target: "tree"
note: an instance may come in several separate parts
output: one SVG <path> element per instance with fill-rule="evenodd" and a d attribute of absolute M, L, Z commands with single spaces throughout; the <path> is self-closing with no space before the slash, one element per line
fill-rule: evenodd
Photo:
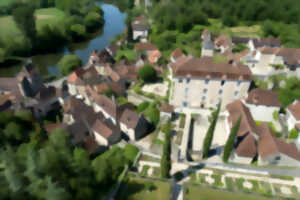
<path fill-rule="evenodd" d="M 76 55 L 67 55 L 62 58 L 58 64 L 59 66 L 60 72 L 61 70 L 62 75 L 68 75 L 68 74 L 82 65 L 82 62 L 80 58 Z"/>
<path fill-rule="evenodd" d="M 128 43 L 132 43 L 133 41 L 133 34 L 132 23 L 132 19 L 131 12 L 129 12 L 127 18 L 126 25 L 127 23 L 127 41 Z"/>
<path fill-rule="evenodd" d="M 14 20 L 21 31 L 25 36 L 27 38 L 30 40 L 31 44 L 34 44 L 34 42 L 36 38 L 36 32 L 37 34 L 36 27 L 36 23 L 34 13 L 34 9 L 31 7 L 24 5 L 23 6 L 16 8 L 13 12 L 13 16 Z"/>
<path fill-rule="evenodd" d="M 168 178 L 170 177 L 171 163 L 171 136 L 172 126 L 170 121 L 168 121 L 166 130 L 165 135 L 165 139 L 163 147 L 163 154 L 161 160 L 161 177 L 164 178 Z"/>
<path fill-rule="evenodd" d="M 204 158 L 208 158 L 210 149 L 212 143 L 214 132 L 218 118 L 220 110 L 221 104 L 220 102 L 217 107 L 217 110 L 212 113 L 212 120 L 205 137 L 203 143 L 203 153 L 202 157 Z"/>
<path fill-rule="evenodd" d="M 138 70 L 138 77 L 139 79 L 149 83 L 150 82 L 155 82 L 157 79 L 157 75 L 155 70 L 152 65 L 148 64 L 146 64 Z"/>
<path fill-rule="evenodd" d="M 89 12 L 88 15 L 85 16 L 84 21 L 84 22 L 86 26 L 88 31 L 93 31 L 97 30 L 100 26 L 104 24 L 104 21 L 101 15 L 96 12 Z"/>
<path fill-rule="evenodd" d="M 227 163 L 232 151 L 234 147 L 235 139 L 239 130 L 241 121 L 241 115 L 238 120 L 237 120 L 235 124 L 232 128 L 229 136 L 224 147 L 223 159 L 224 160 L 222 161 Z"/>
<path fill-rule="evenodd" d="M 70 30 L 71 30 L 72 37 L 76 40 L 79 40 L 85 38 L 87 34 L 86 29 L 87 28 L 83 25 L 79 24 L 74 24 L 76 25 L 72 25 Z"/>

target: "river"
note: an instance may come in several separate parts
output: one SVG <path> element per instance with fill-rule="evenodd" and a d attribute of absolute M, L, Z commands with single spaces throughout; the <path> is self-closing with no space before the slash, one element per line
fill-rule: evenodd
<path fill-rule="evenodd" d="M 110 4 L 102 3 L 97 2 L 96 4 L 102 7 L 104 14 L 105 23 L 102 30 L 94 34 L 94 37 L 90 40 L 78 43 L 74 43 L 67 46 L 60 51 L 60 52 L 48 54 L 38 55 L 32 57 L 32 61 L 34 65 L 39 68 L 44 77 L 49 75 L 54 76 L 58 76 L 60 73 L 57 65 L 60 60 L 64 55 L 75 54 L 79 56 L 84 64 L 88 61 L 89 56 L 93 50 L 97 49 L 101 50 L 108 46 L 113 38 L 117 35 L 122 33 L 126 27 L 125 22 L 126 14 L 121 12 L 116 6 Z M 21 67 L 20 65 L 16 66 L 11 66 L 5 69 L 4 68 L 0 69 L 0 76 L 13 76 L 18 73 Z"/>

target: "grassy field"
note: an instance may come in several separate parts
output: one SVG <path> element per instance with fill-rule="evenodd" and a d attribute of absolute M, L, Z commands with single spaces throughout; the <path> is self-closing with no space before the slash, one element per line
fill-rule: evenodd
<path fill-rule="evenodd" d="M 47 24 L 52 25 L 54 25 L 63 21 L 64 17 L 64 12 L 58 9 L 54 8 L 46 8 L 44 9 L 38 9 L 35 14 L 37 19 L 36 24 L 37 24 L 37 28 L 38 30 L 43 26 Z M 2 16 L 4 17 L 0 17 L 0 37 L 11 36 L 20 35 L 21 33 L 13 19 L 12 16 Z"/>
<path fill-rule="evenodd" d="M 185 196 L 185 199 L 188 200 L 271 200 L 270 198 L 255 196 L 250 195 L 246 194 L 236 193 L 223 191 L 211 189 L 209 188 L 205 188 L 197 186 L 189 186 L 188 188 L 188 192 Z"/>
<path fill-rule="evenodd" d="M 168 183 L 160 181 L 156 181 L 150 180 L 154 184 L 155 188 L 154 190 L 150 191 L 145 190 L 145 186 L 144 184 L 149 180 L 138 178 L 130 178 L 130 179 L 126 185 L 124 183 L 120 189 L 116 199 L 121 200 L 126 200 L 124 199 L 133 200 L 166 200 L 170 199 L 170 193 L 171 187 Z"/>

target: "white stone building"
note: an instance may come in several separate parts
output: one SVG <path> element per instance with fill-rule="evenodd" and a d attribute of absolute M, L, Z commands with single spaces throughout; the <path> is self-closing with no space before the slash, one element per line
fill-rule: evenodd
<path fill-rule="evenodd" d="M 132 25 L 133 33 L 133 39 L 135 40 L 142 39 L 140 40 L 145 41 L 145 39 L 147 40 L 149 29 L 148 25 L 142 24 L 134 24 Z"/>
<path fill-rule="evenodd" d="M 170 104 L 176 107 L 205 108 L 215 107 L 221 100 L 223 109 L 227 104 L 232 102 L 233 100 L 242 98 L 246 96 L 251 82 L 252 76 L 251 72 L 247 66 L 239 63 L 217 63 L 210 57 L 204 57 L 200 58 L 191 58 L 171 64 L 172 74 L 173 74 L 172 81 L 172 86 L 170 98 Z"/>
<path fill-rule="evenodd" d="M 259 121 L 270 122 L 274 120 L 274 116 L 276 111 L 278 114 L 281 106 L 281 105 L 277 96 L 273 91 L 267 90 L 257 88 L 250 91 L 246 100 L 245 101 L 246 106 L 248 107 L 255 121 Z"/>

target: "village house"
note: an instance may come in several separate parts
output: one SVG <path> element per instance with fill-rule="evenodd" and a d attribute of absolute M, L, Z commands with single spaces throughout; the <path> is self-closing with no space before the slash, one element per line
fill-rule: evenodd
<path fill-rule="evenodd" d="M 166 104 L 165 103 L 161 105 L 159 109 L 160 111 L 160 119 L 165 119 L 163 118 L 170 119 L 171 119 L 173 114 L 174 114 L 174 107 L 172 105 Z"/>
<path fill-rule="evenodd" d="M 237 136 L 235 143 L 235 148 L 230 160 L 237 163 L 250 164 L 255 156 L 257 155 L 256 141 L 259 137 L 260 132 L 253 119 L 251 114 L 249 110 L 240 100 L 237 100 L 232 103 L 226 106 L 227 110 L 226 114 L 227 118 L 226 125 L 226 133 L 229 135 L 231 129 L 235 124 L 241 116 L 241 121 Z"/>
<path fill-rule="evenodd" d="M 258 163 L 261 165 L 267 165 L 288 166 L 300 166 L 300 153 L 295 145 L 284 142 L 281 140 L 275 137 L 275 136 L 270 129 L 267 124 L 263 124 L 259 127 L 261 130 L 261 137 L 259 138 L 258 145 Z"/>
<path fill-rule="evenodd" d="M 226 35 L 222 34 L 220 36 L 215 39 L 214 44 L 215 48 L 218 52 L 223 53 L 227 51 L 231 51 L 232 49 L 232 43 L 231 38 Z"/>
<path fill-rule="evenodd" d="M 129 139 L 134 141 L 139 139 L 143 137 L 147 132 L 149 124 L 148 123 L 144 117 L 143 115 L 140 115 L 135 112 L 134 111 L 129 109 L 125 109 L 120 118 L 120 127 L 123 132 L 129 137 Z"/>
<path fill-rule="evenodd" d="M 230 103 L 235 99 L 246 97 L 252 78 L 251 72 L 247 66 L 240 63 L 231 62 L 217 63 L 210 57 L 203 57 L 201 58 L 194 58 L 182 59 L 175 63 L 171 64 L 173 78 L 172 76 L 173 88 L 171 89 L 170 100 L 171 104 L 176 107 L 185 107 L 197 109 L 215 107 L 221 100 L 222 104 L 222 110 L 229 103 Z"/>
<path fill-rule="evenodd" d="M 201 57 L 208 56 L 208 57 L 212 57 L 214 53 L 214 44 L 212 40 L 211 39 L 211 34 L 207 29 L 203 29 L 205 30 L 203 31 L 201 36 L 202 40 L 202 46 Z"/>
<path fill-rule="evenodd" d="M 259 165 L 266 165 L 289 166 L 300 166 L 300 153 L 297 148 L 294 144 L 287 143 L 280 139 L 276 137 L 266 123 L 257 126 L 249 110 L 240 100 L 237 100 L 227 106 L 227 112 L 226 114 L 227 118 L 226 131 L 228 135 L 231 129 L 241 116 L 241 121 L 240 125 L 235 142 L 235 147 L 231 155 L 230 160 L 233 162 L 245 164 L 249 164 L 257 159 Z"/>
<path fill-rule="evenodd" d="M 179 59 L 185 56 L 180 48 L 176 48 L 171 54 L 171 55 L 170 59 L 172 63 L 176 63 L 178 59 Z"/>
<path fill-rule="evenodd" d="M 133 40 L 140 40 L 142 42 L 147 42 L 148 33 L 149 31 L 149 27 L 148 25 L 139 23 L 139 24 L 134 23 L 133 25 L 132 23 L 133 35 Z"/>
<path fill-rule="evenodd" d="M 113 57 L 115 57 L 117 53 L 118 49 L 119 51 L 119 46 L 115 44 L 113 44 L 109 45 L 109 46 L 105 48 L 108 53 Z"/>
<path fill-rule="evenodd" d="M 120 141 L 121 134 L 119 129 L 108 121 L 105 123 L 99 119 L 96 119 L 91 128 L 96 142 L 100 145 L 105 146 L 109 146 L 113 144 L 115 144 Z"/>
<path fill-rule="evenodd" d="M 96 68 L 100 68 L 106 66 L 108 64 L 114 64 L 115 62 L 114 58 L 113 57 L 109 51 L 111 50 L 109 50 L 103 49 L 100 53 L 98 50 L 94 50 L 91 54 L 89 58 L 88 64 L 91 65 L 95 66 Z"/>
<path fill-rule="evenodd" d="M 288 106 L 286 110 L 286 116 L 288 129 L 289 131 L 295 128 L 300 125 L 300 101 L 296 100 L 291 104 L 289 105 Z"/>
<path fill-rule="evenodd" d="M 245 101 L 246 106 L 248 107 L 255 121 L 259 121 L 272 122 L 274 119 L 274 115 L 277 111 L 278 114 L 281 107 L 281 104 L 277 96 L 273 91 L 257 88 L 252 90 L 248 93 L 248 96 Z"/>

